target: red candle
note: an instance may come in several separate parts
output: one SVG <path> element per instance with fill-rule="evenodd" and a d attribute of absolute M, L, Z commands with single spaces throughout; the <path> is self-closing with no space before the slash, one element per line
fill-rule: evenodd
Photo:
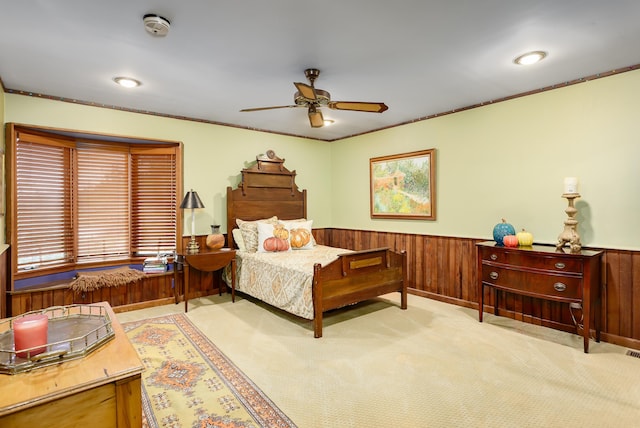
<path fill-rule="evenodd" d="M 29 355 L 32 356 L 42 353 L 46 350 L 46 346 L 41 346 L 47 344 L 48 336 L 48 317 L 44 314 L 31 314 L 13 320 L 13 327 L 15 350 L 18 357 L 25 358 Z M 24 350 L 30 350 L 25 353 Z"/>

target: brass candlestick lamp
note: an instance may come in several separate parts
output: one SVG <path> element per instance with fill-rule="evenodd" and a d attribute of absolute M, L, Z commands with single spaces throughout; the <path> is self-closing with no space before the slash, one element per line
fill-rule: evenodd
<path fill-rule="evenodd" d="M 558 237 L 558 241 L 555 248 L 560 251 L 568 242 L 571 253 L 577 253 L 581 251 L 581 243 L 577 228 L 578 222 L 575 218 L 577 211 L 574 205 L 574 200 L 580 197 L 577 188 L 577 178 L 569 177 L 565 179 L 565 188 L 562 196 L 568 200 L 568 207 L 564 210 L 568 217 L 564 222 L 564 228 Z"/>
<path fill-rule="evenodd" d="M 195 238 L 195 221 L 194 210 L 197 208 L 205 208 L 199 197 L 197 193 L 191 189 L 185 196 L 180 206 L 181 209 L 191 209 L 191 239 L 187 247 L 187 253 L 194 254 L 199 252 L 199 245 Z"/>

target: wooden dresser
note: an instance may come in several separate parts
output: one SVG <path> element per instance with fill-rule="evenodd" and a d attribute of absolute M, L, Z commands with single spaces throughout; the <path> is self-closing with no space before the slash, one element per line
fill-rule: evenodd
<path fill-rule="evenodd" d="M 142 363 L 108 304 L 103 302 L 110 316 L 115 334 L 114 338 L 89 354 L 85 357 L 14 375 L 0 374 L 0 427 L 10 427 L 53 426 L 58 427 L 125 428 L 142 427 L 141 383 Z"/>
<path fill-rule="evenodd" d="M 508 292 L 537 298 L 563 302 L 577 310 L 582 309 L 582 331 L 576 326 L 577 333 L 584 336 L 584 352 L 588 353 L 591 328 L 595 330 L 595 341 L 600 342 L 601 306 L 601 292 L 600 271 L 602 251 L 584 250 L 578 253 L 569 253 L 568 249 L 559 251 L 553 246 L 533 245 L 535 246 L 511 248 L 497 245 L 494 241 L 477 243 L 477 252 L 479 321 L 482 322 L 484 307 L 484 287 L 488 286 Z M 494 314 L 498 315 L 498 293 L 494 293 Z"/>

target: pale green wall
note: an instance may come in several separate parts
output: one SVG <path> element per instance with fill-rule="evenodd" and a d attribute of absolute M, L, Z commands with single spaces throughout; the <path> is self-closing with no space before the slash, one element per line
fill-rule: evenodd
<path fill-rule="evenodd" d="M 326 142 L 290 137 L 182 120 L 178 120 L 56 101 L 14 94 L 6 94 L 5 122 L 11 122 L 49 127 L 79 130 L 136 137 L 180 141 L 184 143 L 184 191 L 192 188 L 197 191 L 206 209 L 196 211 L 196 234 L 208 234 L 212 223 L 222 224 L 221 230 L 226 232 L 226 186 L 236 187 L 240 179 L 240 170 L 254 161 L 257 155 L 273 149 L 278 156 L 285 158 L 285 165 L 298 173 L 296 182 L 300 188 L 308 190 L 308 217 L 314 219 L 314 227 L 331 227 L 331 213 L 329 201 L 331 197 L 331 146 Z M 190 235 L 190 213 L 186 213 L 184 235 Z"/>
<path fill-rule="evenodd" d="M 492 227 L 504 217 L 518 229 L 525 228 L 533 233 L 536 242 L 554 243 L 564 226 L 566 199 L 561 198 L 564 176 L 578 176 L 581 199 L 577 200 L 579 231 L 584 245 L 625 249 L 640 249 L 640 167 L 640 126 L 638 100 L 640 93 L 640 71 L 633 71 L 530 96 L 348 139 L 333 144 L 332 159 L 333 176 L 332 227 L 491 239 Z M 371 219 L 369 213 L 369 158 L 430 148 L 437 149 L 437 221 Z"/>
<path fill-rule="evenodd" d="M 5 121 L 123 135 L 183 141 L 185 149 L 185 190 L 194 187 L 207 207 L 196 216 L 197 234 L 205 234 L 213 220 L 224 225 L 225 186 L 238 184 L 240 170 L 259 153 L 272 149 L 286 159 L 286 165 L 298 172 L 298 185 L 309 190 L 309 217 L 315 220 L 314 226 L 387 231 L 489 239 L 494 225 L 504 217 L 518 228 L 528 228 L 538 242 L 553 243 L 564 227 L 566 200 L 561 198 L 564 176 L 578 176 L 582 198 L 577 201 L 583 245 L 624 249 L 640 249 L 640 228 L 636 213 L 640 211 L 640 199 L 637 188 L 640 183 L 640 170 L 636 165 L 640 157 L 637 97 L 640 92 L 640 71 L 634 71 L 567 87 L 331 143 L 78 105 L 12 94 L 5 94 Z M 371 219 L 369 212 L 369 158 L 430 148 L 437 149 L 437 221 Z"/>

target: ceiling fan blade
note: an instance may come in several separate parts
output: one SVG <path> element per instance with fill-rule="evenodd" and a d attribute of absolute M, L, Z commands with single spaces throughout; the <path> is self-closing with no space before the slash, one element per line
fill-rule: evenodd
<path fill-rule="evenodd" d="M 302 96 L 310 100 L 314 100 L 317 98 L 316 93 L 314 87 L 311 86 L 304 83 L 298 82 L 294 82 L 294 84 Z"/>
<path fill-rule="evenodd" d="M 286 105 L 284 106 L 277 106 L 265 107 L 253 108 L 241 109 L 240 112 L 248 112 L 265 110 L 278 109 L 287 108 L 291 108 L 302 107 L 298 105 Z"/>
<path fill-rule="evenodd" d="M 310 123 L 312 128 L 318 128 L 324 126 L 324 120 L 321 112 L 316 109 L 315 106 L 310 106 L 308 111 L 308 115 Z"/>
<path fill-rule="evenodd" d="M 328 107 L 332 109 L 343 110 L 350 110 L 355 111 L 370 112 L 381 113 L 387 110 L 389 108 L 383 103 L 360 102 L 336 101 L 328 102 Z"/>

